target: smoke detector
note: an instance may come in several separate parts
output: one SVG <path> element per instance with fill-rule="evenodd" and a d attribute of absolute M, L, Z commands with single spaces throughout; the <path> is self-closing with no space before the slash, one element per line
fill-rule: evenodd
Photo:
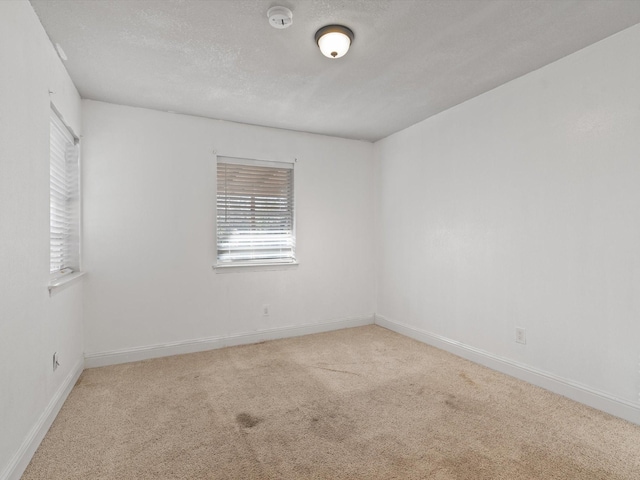
<path fill-rule="evenodd" d="M 267 13 L 267 17 L 269 18 L 269 23 L 275 28 L 280 29 L 284 29 L 289 27 L 292 23 L 292 11 L 286 7 L 278 6 L 274 6 L 269 9 Z"/>

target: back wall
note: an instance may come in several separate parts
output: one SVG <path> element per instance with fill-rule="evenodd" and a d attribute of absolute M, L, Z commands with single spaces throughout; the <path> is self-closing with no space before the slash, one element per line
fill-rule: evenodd
<path fill-rule="evenodd" d="M 84 288 L 85 350 L 89 366 L 99 364 L 96 358 L 152 346 L 170 346 L 176 343 L 235 336 L 276 329 L 324 324 L 337 321 L 370 323 L 374 312 L 373 225 L 372 193 L 373 185 L 372 147 L 370 143 L 207 119 L 83 100 L 84 264 L 87 271 Z M 295 170 L 297 247 L 298 266 L 272 270 L 246 270 L 218 273 L 211 268 L 215 260 L 215 151 L 220 155 L 283 161 L 297 159 Z M 270 305 L 270 316 L 263 316 L 262 305 Z M 121 355 L 117 361 L 132 359 Z"/>

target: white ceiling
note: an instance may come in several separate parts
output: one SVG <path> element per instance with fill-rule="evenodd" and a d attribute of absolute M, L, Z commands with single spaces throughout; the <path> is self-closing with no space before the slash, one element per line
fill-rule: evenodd
<path fill-rule="evenodd" d="M 53 43 L 59 43 L 68 56 L 67 69 L 83 98 L 226 120 L 364 140 L 375 141 L 567 55 L 630 26 L 640 22 L 640 0 L 181 0 L 30 0 Z M 356 33 L 350 53 L 337 60 L 324 58 L 313 41 L 318 28 L 331 23 L 345 24 Z M 273 5 L 288 6 L 293 12 L 293 26 L 281 31 L 270 26 L 265 12 Z"/>

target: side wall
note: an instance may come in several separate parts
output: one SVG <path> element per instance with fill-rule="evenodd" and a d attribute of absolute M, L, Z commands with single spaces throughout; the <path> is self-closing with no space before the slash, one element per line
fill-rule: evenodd
<path fill-rule="evenodd" d="M 377 298 L 378 322 L 492 365 L 515 366 L 525 378 L 545 384 L 545 378 L 618 403 L 627 418 L 640 422 L 640 320 L 640 26 L 635 26 L 563 59 L 375 143 Z M 515 327 L 526 328 L 526 346 L 515 342 Z"/>
<path fill-rule="evenodd" d="M 83 367 L 82 300 L 82 284 L 81 280 L 49 296 L 47 287 L 49 278 L 49 121 L 50 103 L 54 103 L 76 134 L 80 134 L 80 98 L 30 4 L 26 1 L 0 1 L 0 239 L 0 293 L 0 479 L 19 477 Z M 54 372 L 52 366 L 53 352 L 59 352 L 61 366 Z"/>
<path fill-rule="evenodd" d="M 265 338 L 259 336 L 271 331 L 276 336 L 315 331 L 321 325 L 335 321 L 334 327 L 372 322 L 374 308 L 372 187 L 373 183 L 372 144 L 355 141 L 206 119 L 85 100 L 83 104 L 84 140 L 84 256 L 87 273 L 85 281 L 85 341 L 88 367 Z M 211 268 L 215 260 L 215 151 L 220 155 L 271 160 L 296 160 L 295 173 L 298 266 L 275 270 L 216 272 Z M 263 305 L 270 305 L 270 316 L 263 316 Z"/>

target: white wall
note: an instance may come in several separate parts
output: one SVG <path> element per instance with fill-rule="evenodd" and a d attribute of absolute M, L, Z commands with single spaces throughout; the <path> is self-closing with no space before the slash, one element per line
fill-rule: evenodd
<path fill-rule="evenodd" d="M 49 277 L 49 122 L 50 102 L 53 102 L 76 133 L 80 133 L 80 99 L 29 2 L 19 1 L 0 1 L 0 266 L 2 270 L 0 277 L 0 479 L 19 476 L 56 410 L 67 386 L 82 367 L 82 281 L 78 282 L 50 297 L 47 288 Z M 60 354 L 61 367 L 53 373 L 52 356 L 55 350 Z"/>
<path fill-rule="evenodd" d="M 87 358 L 120 351 L 214 337 L 224 337 L 267 330 L 362 317 L 372 318 L 374 310 L 373 261 L 372 159 L 373 146 L 369 143 L 239 124 L 83 100 L 84 213 L 84 261 L 88 272 L 85 283 L 85 341 Z M 272 160 L 298 160 L 295 169 L 298 267 L 274 271 L 217 273 L 211 268 L 215 260 L 214 231 L 214 150 L 223 155 Z M 270 316 L 262 317 L 262 304 L 270 305 Z"/>
<path fill-rule="evenodd" d="M 640 26 L 636 26 L 378 142 L 375 146 L 376 163 L 377 311 L 384 319 L 472 347 L 639 407 L 640 380 L 640 74 Z M 515 344 L 515 326 L 526 328 L 527 345 Z"/>

